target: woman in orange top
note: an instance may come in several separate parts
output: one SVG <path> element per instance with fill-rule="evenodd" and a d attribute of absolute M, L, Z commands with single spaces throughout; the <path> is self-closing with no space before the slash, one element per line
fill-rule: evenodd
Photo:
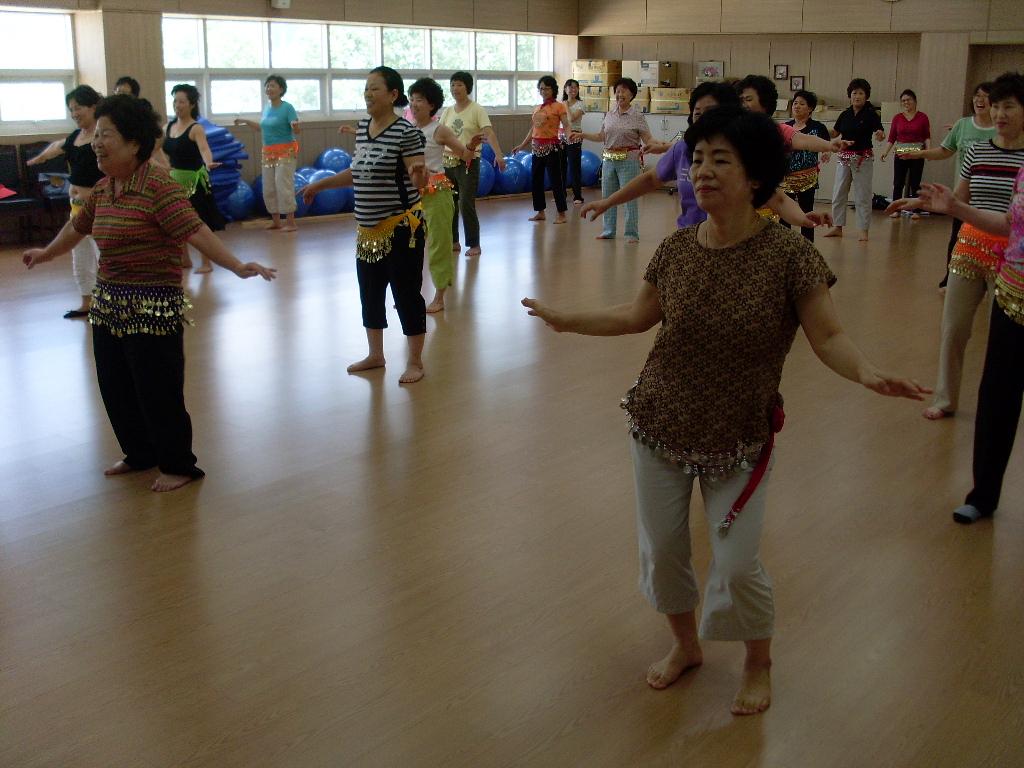
<path fill-rule="evenodd" d="M 545 180 L 545 170 L 549 176 L 558 214 L 555 223 L 565 223 L 567 206 L 564 179 L 562 173 L 562 157 L 563 149 L 559 136 L 559 127 L 564 130 L 565 135 L 571 135 L 571 125 L 565 104 L 556 100 L 558 84 L 554 77 L 547 75 L 538 79 L 538 90 L 543 102 L 534 109 L 531 130 L 521 144 L 514 148 L 513 153 L 530 146 L 532 151 L 532 191 L 535 214 L 530 221 L 542 221 L 546 219 Z"/>

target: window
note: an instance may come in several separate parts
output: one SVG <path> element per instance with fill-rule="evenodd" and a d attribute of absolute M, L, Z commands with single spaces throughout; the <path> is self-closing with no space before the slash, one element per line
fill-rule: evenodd
<path fill-rule="evenodd" d="M 9 132 L 30 128 L 32 123 L 46 121 L 70 121 L 64 100 L 65 96 L 75 85 L 75 65 L 71 18 L 69 14 L 46 12 L 16 12 L 0 11 L 0 26 L 4 31 L 4 43 L 0 47 L 0 126 Z"/>
<path fill-rule="evenodd" d="M 447 86 L 453 71 L 468 70 L 476 79 L 473 97 L 486 107 L 502 109 L 529 109 L 539 100 L 535 86 L 537 77 L 551 72 L 554 36 L 400 26 L 386 26 L 266 20 L 209 19 L 169 15 L 163 18 L 164 63 L 168 85 L 181 82 L 194 84 L 202 95 L 201 112 L 213 115 L 259 114 L 265 102 L 263 84 L 270 73 L 280 74 L 289 82 L 285 99 L 301 113 L 313 113 L 312 117 L 365 111 L 364 90 L 367 71 L 383 63 L 400 71 L 408 87 L 418 77 L 431 76 L 443 86 L 446 106 L 453 102 Z"/>

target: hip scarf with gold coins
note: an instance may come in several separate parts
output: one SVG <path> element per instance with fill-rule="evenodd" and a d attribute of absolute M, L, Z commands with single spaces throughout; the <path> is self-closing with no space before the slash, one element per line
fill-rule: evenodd
<path fill-rule="evenodd" d="M 262 167 L 276 167 L 282 160 L 297 159 L 299 151 L 299 145 L 297 141 L 293 141 L 276 144 L 263 146 L 262 151 Z"/>
<path fill-rule="evenodd" d="M 191 170 L 171 168 L 169 174 L 183 189 L 187 197 L 194 195 L 197 189 L 201 188 L 207 192 L 211 192 L 211 183 L 209 173 L 205 165 L 197 169 Z"/>
<path fill-rule="evenodd" d="M 1007 245 L 1008 238 L 993 235 L 965 222 L 961 227 L 951 257 L 949 268 L 950 273 L 969 279 L 987 279 L 994 276 L 1000 257 Z"/>
<path fill-rule="evenodd" d="M 897 158 L 902 158 L 907 154 L 913 152 L 918 152 L 924 149 L 924 142 L 897 142 L 894 148 L 894 153 Z"/>
<path fill-rule="evenodd" d="M 422 223 L 421 215 L 423 210 L 422 204 L 418 202 L 413 206 L 400 214 L 392 216 L 371 227 L 365 227 L 361 225 L 357 227 L 356 250 L 356 259 L 369 263 L 377 263 L 390 252 L 393 238 L 396 229 L 401 226 L 410 226 L 411 233 L 415 233 Z"/>
<path fill-rule="evenodd" d="M 427 185 L 420 189 L 420 195 L 434 194 L 443 190 L 454 190 L 454 185 L 448 177 L 443 173 L 433 174 L 429 177 Z"/>
<path fill-rule="evenodd" d="M 837 162 L 841 165 L 848 167 L 860 168 L 864 161 L 873 158 L 873 150 L 870 148 L 862 150 L 843 149 L 836 153 Z"/>
<path fill-rule="evenodd" d="M 818 183 L 818 176 L 819 172 L 817 166 L 813 166 L 809 168 L 788 173 L 783 179 L 779 186 L 782 191 L 787 194 L 798 194 L 815 188 Z"/>
<path fill-rule="evenodd" d="M 610 161 L 623 161 L 628 159 L 631 152 L 639 152 L 641 148 L 637 146 L 628 146 L 624 147 L 615 147 L 605 148 L 602 154 L 602 159 Z"/>

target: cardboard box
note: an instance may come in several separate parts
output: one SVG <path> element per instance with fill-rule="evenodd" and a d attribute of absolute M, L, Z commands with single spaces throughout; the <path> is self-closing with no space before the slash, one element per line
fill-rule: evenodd
<path fill-rule="evenodd" d="M 612 91 L 611 87 L 605 86 L 585 86 L 581 85 L 580 90 L 580 98 L 602 98 L 607 99 L 612 98 Z"/>
<path fill-rule="evenodd" d="M 584 109 L 588 112 L 609 112 L 610 106 L 613 102 L 607 98 L 595 97 L 585 97 L 580 100 L 583 102 Z"/>
<path fill-rule="evenodd" d="M 621 60 L 574 60 L 572 67 L 574 73 L 585 74 L 597 74 L 613 72 L 621 73 L 622 69 L 622 64 Z"/>
<path fill-rule="evenodd" d="M 663 61 L 622 61 L 622 77 L 632 78 L 638 85 L 653 87 L 676 87 L 678 79 L 678 68 L 675 62 Z"/>
<path fill-rule="evenodd" d="M 652 114 L 666 114 L 689 115 L 689 105 L 688 101 L 657 99 L 652 99 L 650 103 L 650 108 L 649 112 Z"/>
<path fill-rule="evenodd" d="M 679 101 L 688 102 L 690 97 L 690 89 L 686 88 L 668 88 L 658 87 L 650 89 L 650 97 L 652 101 L 658 100 L 669 101 Z"/>

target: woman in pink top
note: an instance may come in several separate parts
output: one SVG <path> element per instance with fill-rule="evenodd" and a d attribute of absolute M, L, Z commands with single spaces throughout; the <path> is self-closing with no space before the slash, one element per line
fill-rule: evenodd
<path fill-rule="evenodd" d="M 924 159 L 904 159 L 903 155 L 922 151 L 930 147 L 930 123 L 926 114 L 917 110 L 917 99 L 913 90 L 905 89 L 901 94 L 900 100 L 903 111 L 895 116 L 891 124 L 887 146 L 880 159 L 884 162 L 887 157 L 895 147 L 893 201 L 905 197 L 916 197 L 920 188 L 924 165 Z M 912 213 L 911 219 L 920 219 L 919 215 L 916 211 Z M 899 218 L 900 212 L 894 212 L 889 218 Z"/>

